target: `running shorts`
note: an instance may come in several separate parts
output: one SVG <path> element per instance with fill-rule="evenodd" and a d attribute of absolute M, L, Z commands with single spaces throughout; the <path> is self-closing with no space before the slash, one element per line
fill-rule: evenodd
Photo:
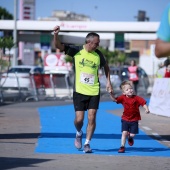
<path fill-rule="evenodd" d="M 122 132 L 125 131 L 127 131 L 133 134 L 138 134 L 138 121 L 128 122 L 130 121 L 121 120 L 122 126 Z"/>
<path fill-rule="evenodd" d="M 75 111 L 87 111 L 89 109 L 95 109 L 97 110 L 99 106 L 100 96 L 100 94 L 95 96 L 90 96 L 82 94 L 75 92 L 73 94 L 73 99 L 74 107 Z"/>

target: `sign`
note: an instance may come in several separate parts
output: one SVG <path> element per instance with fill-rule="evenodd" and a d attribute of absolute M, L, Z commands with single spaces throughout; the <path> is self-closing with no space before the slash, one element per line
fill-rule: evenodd
<path fill-rule="evenodd" d="M 41 49 L 46 50 L 48 50 L 50 47 L 51 40 L 51 36 L 47 34 L 44 34 L 40 36 Z"/>
<path fill-rule="evenodd" d="M 170 78 L 156 78 L 154 84 L 150 100 L 149 106 L 150 112 L 154 114 L 159 115 L 170 117 Z"/>
<path fill-rule="evenodd" d="M 59 60 L 57 56 L 54 54 L 50 54 L 46 56 L 45 59 L 45 66 L 47 66 L 52 67 L 57 66 Z"/>
<path fill-rule="evenodd" d="M 20 12 L 19 10 L 20 14 L 19 19 L 22 20 L 35 20 L 35 0 L 21 0 L 19 1 L 20 3 Z M 25 44 L 24 42 L 19 42 L 19 59 L 22 60 L 25 65 L 33 65 L 34 63 L 34 53 L 33 55 L 34 51 L 34 47 L 33 49 L 34 44 L 29 43 Z M 29 52 L 29 49 L 33 51 L 31 52 Z"/>
<path fill-rule="evenodd" d="M 20 19 L 23 20 L 34 20 L 35 18 L 35 0 L 20 0 Z"/>
<path fill-rule="evenodd" d="M 115 49 L 123 51 L 125 50 L 124 37 L 124 33 L 115 33 Z"/>
<path fill-rule="evenodd" d="M 32 43 L 24 43 L 23 46 L 23 56 L 22 61 L 24 65 L 34 65 L 34 56 L 35 58 L 34 54 L 35 56 L 34 51 L 34 44 Z"/>
<path fill-rule="evenodd" d="M 63 54 L 49 54 L 45 56 L 44 59 L 44 69 L 47 70 L 51 70 L 55 69 L 56 71 L 56 69 L 63 70 L 71 70 L 72 66 L 72 64 L 67 62 L 66 64 L 65 59 L 65 55 Z"/>

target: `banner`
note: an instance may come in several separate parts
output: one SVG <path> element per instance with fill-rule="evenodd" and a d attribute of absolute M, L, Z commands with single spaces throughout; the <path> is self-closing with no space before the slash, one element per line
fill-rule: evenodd
<path fill-rule="evenodd" d="M 49 54 L 45 56 L 44 59 L 44 70 L 71 70 L 72 68 L 72 64 L 70 62 L 66 62 L 65 59 L 65 55 L 63 54 Z"/>
<path fill-rule="evenodd" d="M 156 78 L 154 84 L 150 100 L 149 106 L 150 112 L 154 114 L 159 115 L 170 117 L 170 78 Z"/>

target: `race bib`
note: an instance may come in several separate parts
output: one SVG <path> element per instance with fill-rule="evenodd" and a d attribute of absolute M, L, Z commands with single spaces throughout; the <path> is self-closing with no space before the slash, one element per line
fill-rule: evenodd
<path fill-rule="evenodd" d="M 80 82 L 84 84 L 93 85 L 95 80 L 95 75 L 86 73 L 81 73 L 80 76 Z"/>
<path fill-rule="evenodd" d="M 130 79 L 136 79 L 137 77 L 135 73 L 130 73 Z"/>

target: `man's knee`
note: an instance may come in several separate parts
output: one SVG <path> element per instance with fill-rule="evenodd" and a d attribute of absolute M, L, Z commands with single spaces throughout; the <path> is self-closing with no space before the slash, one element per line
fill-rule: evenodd
<path fill-rule="evenodd" d="M 94 124 L 96 120 L 96 114 L 97 110 L 93 109 L 90 109 L 88 113 L 88 120 L 90 124 Z"/>
<path fill-rule="evenodd" d="M 84 118 L 84 112 L 82 111 L 76 111 L 75 120 L 75 121 L 80 122 L 82 122 Z"/>

